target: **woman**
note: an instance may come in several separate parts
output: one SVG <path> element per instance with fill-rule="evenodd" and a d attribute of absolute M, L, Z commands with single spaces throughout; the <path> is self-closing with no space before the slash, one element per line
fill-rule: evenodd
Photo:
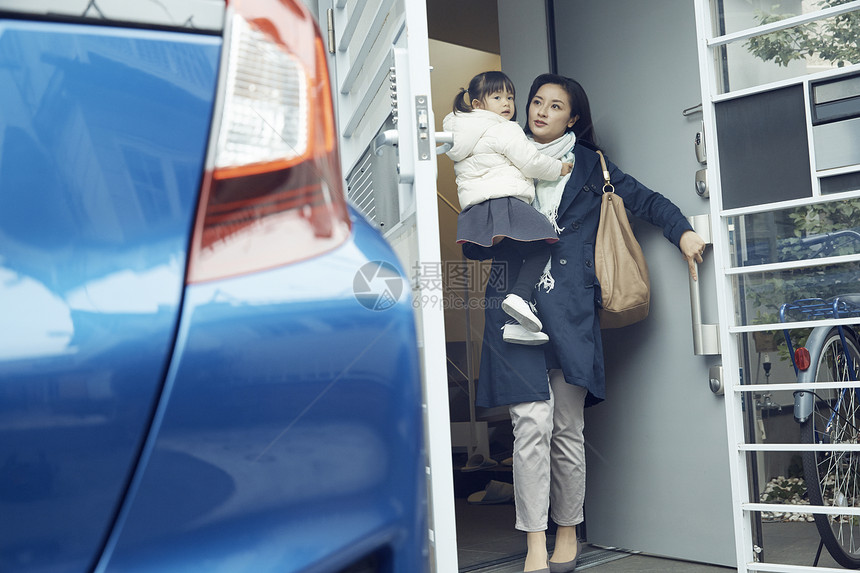
<path fill-rule="evenodd" d="M 528 549 L 524 570 L 557 573 L 574 571 L 579 549 L 575 528 L 583 519 L 585 472 L 583 427 L 585 407 L 599 403 L 606 395 L 599 319 L 600 291 L 594 272 L 594 244 L 598 224 L 603 181 L 587 96 L 577 81 L 561 76 L 546 73 L 533 80 L 527 104 L 527 132 L 542 152 L 574 164 L 572 173 L 556 183 L 537 186 L 538 207 L 559 230 L 559 241 L 551 246 L 551 258 L 535 297 L 549 342 L 541 347 L 505 344 L 500 334 L 508 316 L 499 308 L 506 286 L 492 280 L 486 288 L 487 308 L 476 405 L 484 407 L 509 405 L 514 431 L 513 465 L 517 529 L 526 532 Z M 662 228 L 666 237 L 679 247 L 694 279 L 705 245 L 676 206 L 609 163 L 610 176 L 616 192 L 633 214 Z M 475 258 L 493 258 L 494 274 L 506 271 L 507 281 L 515 281 L 522 261 L 514 251 L 496 248 L 483 252 L 465 252 Z M 549 514 L 558 526 L 554 552 L 549 560 L 545 534 Z"/>

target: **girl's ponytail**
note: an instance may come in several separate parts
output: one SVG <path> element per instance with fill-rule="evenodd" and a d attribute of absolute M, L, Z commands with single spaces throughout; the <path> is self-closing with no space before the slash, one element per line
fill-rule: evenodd
<path fill-rule="evenodd" d="M 472 111 L 471 105 L 467 102 L 464 96 L 468 96 L 468 92 L 465 88 L 461 88 L 458 94 L 455 98 L 453 104 L 453 111 L 467 113 Z"/>

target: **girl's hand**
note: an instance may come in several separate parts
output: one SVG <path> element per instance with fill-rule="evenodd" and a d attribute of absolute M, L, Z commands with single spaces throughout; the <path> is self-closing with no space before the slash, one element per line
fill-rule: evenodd
<path fill-rule="evenodd" d="M 690 275 L 693 280 L 697 280 L 697 268 L 695 263 L 703 263 L 702 257 L 705 247 L 705 242 L 698 234 L 693 231 L 686 231 L 681 237 L 679 246 L 684 258 L 688 263 Z"/>
<path fill-rule="evenodd" d="M 569 174 L 571 172 L 573 165 L 572 163 L 564 162 L 562 162 L 562 165 L 561 176 L 565 176 Z"/>

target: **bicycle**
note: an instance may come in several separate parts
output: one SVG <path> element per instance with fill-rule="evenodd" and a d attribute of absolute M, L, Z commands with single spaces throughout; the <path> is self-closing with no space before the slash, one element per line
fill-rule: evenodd
<path fill-rule="evenodd" d="M 798 383 L 806 386 L 818 382 L 855 382 L 860 368 L 860 342 L 857 331 L 851 326 L 838 325 L 814 327 L 805 345 L 794 349 L 787 329 L 783 331 Z M 860 444 L 860 388 L 832 388 L 814 390 L 806 389 L 795 391 L 794 417 L 800 424 L 801 442 L 807 444 Z M 810 504 L 834 507 L 860 507 L 860 451 L 807 451 L 802 453 L 804 473 Z M 821 540 L 815 562 L 817 566 L 822 543 L 835 561 L 845 568 L 860 569 L 860 516 L 813 514 Z M 789 313 L 798 314 L 804 319 L 814 319 L 860 317 L 860 294 L 848 294 L 827 299 L 803 299 L 783 304 L 780 310 L 780 321 L 785 322 Z"/>

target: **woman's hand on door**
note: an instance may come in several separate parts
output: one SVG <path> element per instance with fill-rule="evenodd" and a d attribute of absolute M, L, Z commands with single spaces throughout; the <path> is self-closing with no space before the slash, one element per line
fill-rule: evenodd
<path fill-rule="evenodd" d="M 684 258 L 688 264 L 690 275 L 693 280 L 697 280 L 697 268 L 696 263 L 703 263 L 702 257 L 706 245 L 705 241 L 694 231 L 690 230 L 684 233 L 681 237 L 679 244 L 680 249 Z"/>

